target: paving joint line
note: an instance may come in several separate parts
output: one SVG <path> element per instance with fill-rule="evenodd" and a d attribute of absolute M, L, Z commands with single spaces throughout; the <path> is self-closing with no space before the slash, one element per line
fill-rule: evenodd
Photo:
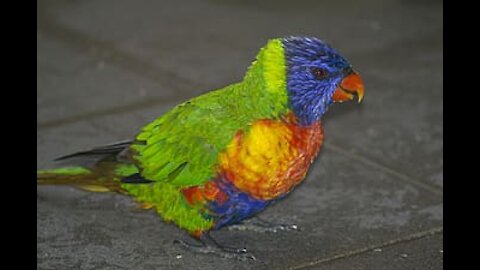
<path fill-rule="evenodd" d="M 58 119 L 42 122 L 37 124 L 37 131 L 49 129 L 58 127 L 69 124 L 75 123 L 80 121 L 87 120 L 98 117 L 126 113 L 148 108 L 156 106 L 160 104 L 168 104 L 173 102 L 177 102 L 179 99 L 178 97 L 162 98 L 154 98 L 141 100 L 136 102 L 132 102 L 125 105 L 119 106 L 115 106 L 108 108 L 90 111 L 73 115 Z"/>
<path fill-rule="evenodd" d="M 313 261 L 286 269 L 290 270 L 296 270 L 314 266 L 325 263 L 356 256 L 366 253 L 375 249 L 388 247 L 403 243 L 421 239 L 423 238 L 441 233 L 443 233 L 443 227 L 437 227 L 429 230 L 416 233 L 407 236 L 407 237 L 390 240 L 376 245 L 373 245 L 358 249 L 325 257 L 325 258 Z"/>
<path fill-rule="evenodd" d="M 185 94 L 182 87 L 188 85 L 189 89 L 193 87 L 198 88 L 207 89 L 206 86 L 188 78 L 183 77 L 174 72 L 164 68 L 159 67 L 150 62 L 139 59 L 132 55 L 119 49 L 115 45 L 108 41 L 103 41 L 74 29 L 69 28 L 56 22 L 51 17 L 46 9 L 40 9 L 38 13 L 38 22 L 37 30 L 46 36 L 51 37 L 61 42 L 70 48 L 90 55 L 93 58 L 107 63 L 148 79 L 148 80 L 159 83 L 174 90 L 176 96 L 174 97 L 145 99 L 121 106 L 114 106 L 109 108 L 91 111 L 70 116 L 37 124 L 37 130 L 48 129 L 89 119 L 98 116 L 102 116 L 131 111 L 154 106 L 162 103 L 175 101 L 179 100 L 178 94 Z M 172 79 L 176 83 L 171 83 Z"/>
<path fill-rule="evenodd" d="M 437 195 L 443 195 L 443 190 L 435 186 L 425 183 L 425 181 L 419 180 L 412 177 L 399 172 L 395 170 L 380 164 L 367 158 L 363 156 L 352 153 L 348 151 L 341 147 L 334 145 L 330 143 L 325 143 L 324 147 L 333 151 L 337 153 L 341 154 L 350 158 L 361 162 L 371 167 L 373 167 L 385 173 L 393 176 L 405 182 L 407 182 Z"/>
<path fill-rule="evenodd" d="M 184 77 L 175 72 L 165 68 L 160 67 L 151 62 L 140 59 L 129 53 L 119 48 L 110 41 L 100 39 L 75 29 L 70 28 L 55 21 L 45 10 L 41 10 L 38 15 L 39 19 L 37 25 L 37 30 L 44 35 L 55 39 L 66 45 L 71 49 L 88 54 L 94 58 L 116 66 L 138 75 L 149 79 L 155 82 L 168 83 L 167 79 L 162 81 L 162 77 L 167 77 L 176 82 L 173 86 L 177 85 L 178 82 L 198 86 L 202 86 L 200 83 L 189 78 Z"/>

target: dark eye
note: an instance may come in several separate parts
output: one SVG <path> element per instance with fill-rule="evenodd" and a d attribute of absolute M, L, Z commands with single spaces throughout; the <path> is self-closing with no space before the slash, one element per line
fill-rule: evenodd
<path fill-rule="evenodd" d="M 327 70 L 320 68 L 315 68 L 317 67 L 313 68 L 312 67 L 311 71 L 315 78 L 318 79 L 323 79 L 327 77 L 328 75 L 328 71 L 325 71 Z"/>

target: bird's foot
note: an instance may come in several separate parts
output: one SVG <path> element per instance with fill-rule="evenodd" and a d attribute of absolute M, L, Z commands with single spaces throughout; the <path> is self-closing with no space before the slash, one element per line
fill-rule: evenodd
<path fill-rule="evenodd" d="M 175 240 L 174 243 L 181 245 L 185 249 L 186 249 L 195 253 L 208 254 L 214 254 L 221 257 L 226 258 L 230 258 L 237 259 L 243 261 L 255 261 L 256 259 L 252 254 L 248 253 L 247 248 L 238 248 L 226 247 L 222 246 L 215 241 L 207 232 L 200 237 L 201 245 L 193 244 L 189 243 L 183 240 Z"/>
<path fill-rule="evenodd" d="M 281 231 L 298 231 L 299 229 L 296 224 L 277 224 L 266 221 L 258 217 L 256 217 L 243 221 L 241 223 L 232 225 L 227 228 L 230 230 L 238 230 L 242 231 L 247 230 L 264 233 L 265 232 L 273 232 L 273 233 Z"/>

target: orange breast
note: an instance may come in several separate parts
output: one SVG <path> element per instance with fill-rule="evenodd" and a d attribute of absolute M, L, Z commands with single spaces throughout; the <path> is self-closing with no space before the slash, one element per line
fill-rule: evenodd
<path fill-rule="evenodd" d="M 303 180 L 323 141 L 323 132 L 320 122 L 304 127 L 297 125 L 292 114 L 282 120 L 260 120 L 256 122 L 246 131 L 239 131 L 225 151 L 220 154 L 220 162 L 219 171 L 241 191 L 245 192 L 258 199 L 267 200 L 273 199 L 288 192 L 295 186 Z"/>

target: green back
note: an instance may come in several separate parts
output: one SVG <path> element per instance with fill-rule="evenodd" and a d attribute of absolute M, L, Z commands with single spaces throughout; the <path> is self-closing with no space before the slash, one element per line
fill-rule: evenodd
<path fill-rule="evenodd" d="M 285 80 L 286 73 L 283 48 L 280 40 L 273 38 L 258 54 L 256 60 L 249 69 L 243 81 L 192 99 L 181 104 L 146 126 L 136 138 L 136 142 L 130 147 L 135 151 L 134 159 L 142 174 L 145 178 L 156 181 L 165 181 L 175 186 L 181 187 L 199 185 L 206 182 L 214 176 L 218 155 L 231 141 L 237 131 L 241 129 L 246 130 L 255 120 L 267 118 L 272 119 L 278 118 L 287 111 L 287 94 Z"/>

